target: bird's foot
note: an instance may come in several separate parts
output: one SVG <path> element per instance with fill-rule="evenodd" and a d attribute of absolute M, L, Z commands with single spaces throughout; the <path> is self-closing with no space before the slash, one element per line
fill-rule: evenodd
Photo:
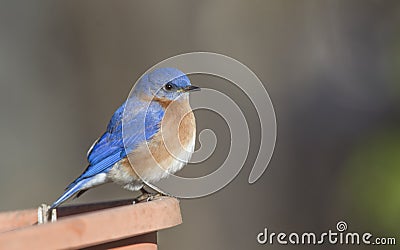
<path fill-rule="evenodd" d="M 161 194 L 162 193 L 143 193 L 143 194 L 136 198 L 133 203 L 136 204 L 136 203 L 147 202 L 158 199 L 159 198 L 165 195 Z"/>

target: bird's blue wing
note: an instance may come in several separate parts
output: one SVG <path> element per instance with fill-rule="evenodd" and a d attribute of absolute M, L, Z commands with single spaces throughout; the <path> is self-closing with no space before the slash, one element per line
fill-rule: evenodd
<path fill-rule="evenodd" d="M 117 162 L 126 157 L 127 154 L 131 152 L 140 144 L 151 139 L 159 130 L 161 121 L 164 115 L 164 110 L 157 102 L 145 103 L 136 100 L 132 100 L 128 102 L 131 105 L 127 108 L 127 102 L 120 106 L 114 114 L 109 123 L 106 131 L 95 143 L 88 152 L 88 159 L 89 165 L 83 173 L 73 182 L 67 188 L 63 195 L 52 204 L 51 209 L 56 207 L 66 200 L 76 194 L 81 195 L 88 187 L 88 185 L 94 176 L 103 173 L 107 173 L 113 166 Z M 124 121 L 124 129 L 122 129 L 122 121 Z M 128 112 L 126 115 L 124 112 Z"/>
<path fill-rule="evenodd" d="M 159 131 L 160 123 L 164 114 L 164 110 L 156 103 L 150 104 L 149 108 L 143 110 L 139 107 L 136 111 L 134 110 L 129 114 L 130 118 L 125 116 L 124 125 L 124 131 L 122 128 L 122 121 L 126 102 L 116 110 L 109 123 L 106 131 L 97 141 L 89 152 L 88 155 L 88 159 L 89 165 L 82 175 L 69 185 L 67 190 L 83 179 L 89 178 L 100 173 L 106 173 L 111 169 L 113 165 L 122 159 L 138 145 L 146 140 L 148 140 Z"/>

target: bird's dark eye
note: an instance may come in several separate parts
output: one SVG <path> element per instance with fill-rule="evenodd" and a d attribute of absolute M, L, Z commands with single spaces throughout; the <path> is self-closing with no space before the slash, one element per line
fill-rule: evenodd
<path fill-rule="evenodd" d="M 169 91 L 173 89 L 173 85 L 170 83 L 168 83 L 164 86 L 165 90 Z"/>

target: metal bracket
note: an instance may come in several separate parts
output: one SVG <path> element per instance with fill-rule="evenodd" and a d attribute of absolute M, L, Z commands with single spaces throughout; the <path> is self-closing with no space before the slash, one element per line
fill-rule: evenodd
<path fill-rule="evenodd" d="M 49 210 L 50 206 L 46 204 L 41 204 L 38 208 L 38 224 L 44 224 L 49 222 L 53 222 L 57 221 L 57 213 L 56 209 Z"/>

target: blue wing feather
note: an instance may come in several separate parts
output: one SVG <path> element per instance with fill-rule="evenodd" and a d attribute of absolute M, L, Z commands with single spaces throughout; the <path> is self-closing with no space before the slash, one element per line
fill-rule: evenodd
<path fill-rule="evenodd" d="M 138 112 L 132 111 L 132 117 L 125 119 L 124 128 L 125 133 L 123 136 L 122 123 L 124 110 L 126 106 L 126 102 L 116 110 L 109 123 L 106 131 L 99 139 L 88 154 L 88 159 L 89 165 L 83 173 L 65 189 L 69 190 L 82 180 L 92 177 L 100 173 L 107 173 L 115 163 L 126 157 L 127 153 L 128 153 L 135 149 L 137 145 L 150 138 L 159 131 L 159 125 L 164 114 L 163 108 L 157 103 L 151 103 L 147 111 L 141 111 L 144 109 L 138 109 Z"/>

